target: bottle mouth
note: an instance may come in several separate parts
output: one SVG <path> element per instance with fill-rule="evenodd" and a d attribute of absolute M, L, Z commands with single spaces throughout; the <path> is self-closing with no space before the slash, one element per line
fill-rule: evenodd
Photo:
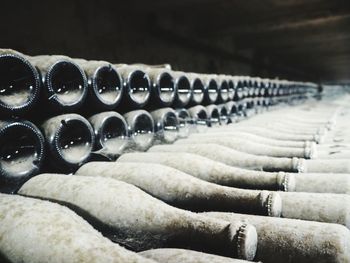
<path fill-rule="evenodd" d="M 182 106 L 186 106 L 190 102 L 192 94 L 191 89 L 190 83 L 187 77 L 185 76 L 181 76 L 180 78 L 179 76 L 177 83 L 176 82 L 177 90 L 177 99 L 180 103 Z"/>
<path fill-rule="evenodd" d="M 128 132 L 127 125 L 125 121 L 122 117 L 111 115 L 105 119 L 100 129 L 99 136 L 99 143 L 101 148 L 106 148 L 114 152 L 119 153 L 125 149 L 129 141 L 128 138 Z"/>
<path fill-rule="evenodd" d="M 231 80 L 229 80 L 228 83 L 228 100 L 233 100 L 235 95 L 235 85 L 233 81 Z"/>
<path fill-rule="evenodd" d="M 128 87 L 128 91 L 130 99 L 136 104 L 140 106 L 141 106 L 145 105 L 148 101 L 150 97 L 150 81 L 148 75 L 144 72 L 140 70 L 136 70 L 131 73 L 129 78 Z"/>
<path fill-rule="evenodd" d="M 69 106 L 71 107 L 79 105 L 83 102 L 86 96 L 87 92 L 87 82 L 86 77 L 84 73 L 79 66 L 74 63 L 70 61 L 63 60 L 55 63 L 49 70 L 46 76 L 46 81 L 49 90 L 50 100 L 54 99 L 60 104 L 65 107 Z"/>
<path fill-rule="evenodd" d="M 92 84 L 94 92 L 96 96 L 104 105 L 116 107 L 121 100 L 122 92 L 122 82 L 120 77 L 116 70 L 111 66 L 103 66 L 97 69 L 94 76 L 92 80 Z"/>
<path fill-rule="evenodd" d="M 158 88 L 159 98 L 164 104 L 168 106 L 172 104 L 175 98 L 176 92 L 174 81 L 173 77 L 167 72 L 162 72 L 162 74 L 160 74 L 158 81 Z"/>
<path fill-rule="evenodd" d="M 207 89 L 207 93 L 208 99 L 210 103 L 215 103 L 217 101 L 219 94 L 219 89 L 217 83 L 214 79 L 211 79 L 209 82 Z"/>
<path fill-rule="evenodd" d="M 5 179 L 22 181 L 22 180 L 39 172 L 42 164 L 44 153 L 44 138 L 40 131 L 33 124 L 25 122 L 15 122 L 5 127 L 7 128 L 1 130 L 0 143 L 0 174 L 5 177 Z"/>
<path fill-rule="evenodd" d="M 220 121 L 221 123 L 225 123 L 226 124 L 231 123 L 231 119 L 230 118 L 227 110 L 225 106 L 222 106 L 220 109 L 219 113 L 220 115 Z"/>
<path fill-rule="evenodd" d="M 192 119 L 190 116 L 189 112 L 185 109 L 180 109 L 179 111 L 178 109 L 176 113 L 177 115 L 179 130 L 179 137 L 184 138 L 188 137 L 188 136 L 190 132 L 190 126 L 194 124 Z"/>
<path fill-rule="evenodd" d="M 56 133 L 55 140 L 56 147 L 58 154 L 63 161 L 72 165 L 79 165 L 87 161 L 90 156 L 93 147 L 94 141 L 94 136 L 93 131 L 91 125 L 87 121 L 79 119 L 69 119 L 65 120 L 62 120 L 59 128 Z"/>
<path fill-rule="evenodd" d="M 193 91 L 192 99 L 195 104 L 201 104 L 203 100 L 204 96 L 204 87 L 202 81 L 198 78 L 197 78 L 193 81 L 192 86 L 192 93 Z"/>
<path fill-rule="evenodd" d="M 210 127 L 212 127 L 220 125 L 220 114 L 218 109 L 216 106 L 215 108 L 213 107 L 209 112 L 209 121 Z"/>
<path fill-rule="evenodd" d="M 228 82 L 225 80 L 224 79 L 221 83 L 220 88 L 220 97 L 223 102 L 226 102 L 228 100 L 229 96 L 229 89 Z"/>
<path fill-rule="evenodd" d="M 239 87 L 239 89 L 238 87 L 236 91 L 237 99 L 235 100 L 241 100 L 242 99 L 244 95 L 243 88 Z"/>
<path fill-rule="evenodd" d="M 174 111 L 167 111 L 158 121 L 159 125 L 158 129 L 160 129 L 156 132 L 161 133 L 161 140 L 167 143 L 171 143 L 175 141 L 177 139 L 179 131 L 179 122 L 176 115 Z"/>
<path fill-rule="evenodd" d="M 4 109 L 9 111 L 27 108 L 35 101 L 38 99 L 39 94 L 39 90 L 40 84 L 39 75 L 36 69 L 25 59 L 15 55 L 6 54 L 0 56 L 0 107 Z"/>
<path fill-rule="evenodd" d="M 206 110 L 203 106 L 195 106 L 189 110 L 190 114 L 193 119 L 194 123 L 199 130 L 201 131 L 204 130 L 202 131 L 206 130 L 201 128 L 206 127 L 209 125 L 208 114 Z"/>
<path fill-rule="evenodd" d="M 137 149 L 144 150 L 148 149 L 152 144 L 154 139 L 154 124 L 153 120 L 151 116 L 148 112 L 141 110 L 141 112 L 137 112 L 130 123 L 129 124 L 131 137 Z"/>

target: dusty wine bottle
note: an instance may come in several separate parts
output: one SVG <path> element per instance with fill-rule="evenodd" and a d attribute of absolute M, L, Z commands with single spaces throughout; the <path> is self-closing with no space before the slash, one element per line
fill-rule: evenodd
<path fill-rule="evenodd" d="M 83 69 L 87 77 L 89 87 L 88 92 L 87 101 L 90 107 L 88 108 L 93 108 L 92 110 L 96 112 L 101 111 L 114 110 L 118 105 L 121 101 L 123 92 L 123 85 L 121 77 L 118 72 L 115 66 L 105 61 L 88 61 L 81 59 L 75 59 L 74 61 Z"/>
<path fill-rule="evenodd" d="M 147 111 L 143 110 L 134 110 L 123 115 L 128 125 L 129 134 L 132 141 L 131 147 L 135 150 L 145 151 L 151 146 L 154 140 L 154 122 L 152 117 Z"/>
<path fill-rule="evenodd" d="M 187 73 L 186 75 L 188 78 L 190 82 L 192 93 L 192 97 L 189 105 L 193 106 L 198 105 L 202 103 L 204 98 L 204 85 L 198 74 L 192 73 Z"/>
<path fill-rule="evenodd" d="M 12 116 L 24 116 L 34 108 L 38 102 L 40 91 L 40 79 L 39 74 L 34 66 L 21 54 L 12 50 L 0 49 L 0 117 L 5 118 Z"/>
<path fill-rule="evenodd" d="M 228 114 L 228 110 L 226 104 L 221 104 L 217 106 L 219 111 L 220 121 L 221 124 L 225 124 L 232 123 L 232 121 L 229 112 Z"/>
<path fill-rule="evenodd" d="M 127 250 L 105 238 L 89 224 L 75 213 L 66 207 L 50 202 L 14 195 L 0 194 L 0 215 L 0 231 L 2 234 L 0 245 L 0 260 L 5 263 L 10 262 L 44 262 L 48 263 L 61 262 L 89 262 L 93 263 L 106 262 L 117 263 L 124 262 L 147 263 L 155 263 L 155 261 L 143 257 L 137 254 Z"/>
<path fill-rule="evenodd" d="M 123 117 L 118 113 L 112 111 L 95 114 L 88 119 L 92 126 L 94 130 L 95 138 L 95 145 L 94 149 L 96 154 L 101 155 L 105 157 L 110 160 L 114 160 L 128 147 L 130 142 L 129 137 L 128 125 Z"/>
<path fill-rule="evenodd" d="M 84 218 L 114 241 L 132 249 L 138 251 L 152 248 L 171 247 L 199 249 L 207 252 L 238 257 L 245 259 L 254 259 L 257 239 L 255 229 L 252 225 L 236 222 L 228 222 L 214 219 L 169 206 L 161 201 L 152 197 L 134 186 L 114 179 L 98 177 L 76 176 L 71 176 L 55 174 L 43 174 L 35 177 L 25 183 L 18 192 L 23 195 L 39 197 L 58 202 L 63 202 L 78 213 L 80 212 Z"/>
<path fill-rule="evenodd" d="M 158 262 L 167 263 L 179 263 L 177 262 L 186 263 L 241 263 L 248 262 L 248 261 L 219 256 L 186 249 L 162 248 L 164 249 L 155 249 L 139 252 L 140 255 L 146 258 L 154 260 Z"/>
<path fill-rule="evenodd" d="M 192 96 L 192 89 L 190 83 L 184 72 L 172 71 L 172 73 L 174 80 L 174 84 L 176 88 L 176 94 L 175 99 L 173 105 L 176 107 L 185 107 L 190 103 Z"/>
<path fill-rule="evenodd" d="M 219 89 L 218 84 L 216 80 L 215 76 L 211 75 L 204 75 L 202 78 L 202 80 L 204 84 L 204 95 L 203 104 L 207 105 L 216 103 L 217 99 L 218 101 L 219 93 Z"/>
<path fill-rule="evenodd" d="M 330 223 L 334 223 L 341 224 L 349 228 L 350 228 L 350 205 L 349 207 L 350 200 L 350 196 L 343 194 L 312 193 L 288 192 L 279 192 L 282 199 L 282 212 L 281 216 L 285 218 L 299 219 L 306 220 Z"/>
<path fill-rule="evenodd" d="M 176 141 L 176 144 L 198 144 L 211 143 L 221 145 L 236 150 L 256 155 L 276 157 L 285 157 L 292 158 L 294 157 L 310 159 L 311 158 L 315 158 L 316 152 L 316 147 L 295 148 L 291 147 L 283 147 L 266 145 L 259 143 L 255 142 L 251 142 L 247 140 L 241 139 L 238 137 L 233 137 L 228 138 L 224 137 L 206 137 L 201 137 L 184 139 Z"/>
<path fill-rule="evenodd" d="M 173 152 L 169 153 L 157 152 L 148 152 L 144 153 L 129 153 L 121 155 L 116 162 L 131 162 L 156 163 L 169 166 L 203 180 L 221 185 L 241 188 L 246 189 L 262 189 L 269 190 L 294 191 L 295 183 L 295 179 L 294 174 L 279 173 L 272 173 L 260 171 L 256 171 L 238 168 L 226 165 L 198 155 L 189 153 L 177 153 Z"/>
<path fill-rule="evenodd" d="M 139 67 L 134 66 L 122 65 L 116 65 L 117 71 L 121 74 L 123 81 L 123 86 L 124 91 L 122 103 L 119 104 L 119 108 L 125 110 L 135 109 L 144 107 L 149 101 L 151 94 L 151 82 L 148 75 Z"/>
<path fill-rule="evenodd" d="M 77 114 L 65 114 L 63 115 L 55 116 L 45 121 L 41 126 L 47 143 L 49 156 L 49 164 L 54 169 L 64 172 L 74 172 L 80 165 L 89 160 L 94 143 L 94 132 L 89 122 L 83 117 Z"/>
<path fill-rule="evenodd" d="M 282 262 L 299 263 L 309 263 L 348 262 L 350 259 L 350 255 L 348 247 L 350 240 L 350 231 L 341 225 L 289 219 L 228 213 L 212 212 L 214 213 L 205 213 L 203 215 L 229 221 L 233 220 L 235 221 L 240 220 L 244 222 L 252 224 L 256 227 L 258 234 L 258 242 L 257 251 L 255 259 L 268 263 L 278 263 Z"/>
<path fill-rule="evenodd" d="M 216 100 L 220 103 L 224 103 L 228 101 L 229 95 L 229 85 L 227 81 L 226 76 L 222 75 L 218 75 L 220 76 L 217 76 L 217 80 L 219 84 L 218 83 L 219 89 L 219 93 L 218 100 Z"/>
<path fill-rule="evenodd" d="M 232 101 L 234 98 L 236 90 L 236 83 L 233 78 L 232 76 L 227 76 L 228 88 L 228 101 Z"/>
<path fill-rule="evenodd" d="M 216 127 L 220 126 L 221 122 L 220 115 L 218 107 L 214 104 L 213 104 L 206 106 L 206 110 L 208 115 L 208 122 L 210 127 Z"/>
<path fill-rule="evenodd" d="M 191 132 L 192 134 L 196 128 L 196 126 L 188 111 L 186 109 L 182 108 L 180 109 L 176 109 L 176 115 L 179 122 L 179 128 L 178 137 L 181 138 L 187 138 Z"/>
<path fill-rule="evenodd" d="M 145 71 L 148 75 L 151 81 L 151 97 L 148 106 L 149 108 L 162 107 L 168 107 L 172 105 L 174 101 L 177 92 L 173 76 L 172 77 L 171 71 L 165 69 L 155 68 L 144 68 Z"/>
<path fill-rule="evenodd" d="M 274 192 L 249 190 L 222 186 L 203 181 L 199 179 L 170 167 L 163 165 L 151 163 L 103 162 L 91 162 L 82 166 L 76 173 L 78 175 L 107 177 L 133 184 L 151 195 L 173 206 L 195 212 L 206 211 L 239 212 L 243 213 L 265 215 L 279 217 L 281 209 L 281 202 L 278 193 Z"/>
<path fill-rule="evenodd" d="M 197 131 L 202 132 L 206 131 L 208 128 L 209 123 L 208 122 L 209 117 L 207 111 L 205 107 L 201 105 L 197 105 L 188 109 L 188 111 L 196 126 Z"/>
<path fill-rule="evenodd" d="M 154 121 L 155 129 L 154 127 L 155 133 L 155 137 L 159 142 L 164 143 L 172 143 L 178 138 L 179 130 L 179 122 L 175 112 L 172 108 L 162 108 L 151 112 L 150 113 Z"/>
<path fill-rule="evenodd" d="M 7 121 L 0 121 L 0 192 L 13 193 L 20 187 L 20 185 L 33 176 L 39 173 L 42 166 L 45 152 L 44 150 L 45 146 L 45 141 L 43 136 L 39 129 L 35 125 L 28 121 L 9 120 Z"/>
<path fill-rule="evenodd" d="M 303 172 L 305 160 L 296 158 L 280 158 L 264 156 L 260 156 L 237 151 L 227 147 L 216 144 L 206 143 L 201 144 L 193 144 L 171 145 L 159 145 L 151 147 L 148 151 L 153 152 L 184 152 L 197 154 L 208 158 L 217 161 L 227 164 L 227 165 L 257 170 L 272 171 L 299 172 Z"/>
<path fill-rule="evenodd" d="M 43 84 L 43 99 L 54 113 L 65 113 L 80 110 L 87 96 L 88 90 L 87 78 L 84 72 L 70 57 L 53 55 L 55 56 L 42 56 L 28 57 L 28 59 L 40 72 Z"/>

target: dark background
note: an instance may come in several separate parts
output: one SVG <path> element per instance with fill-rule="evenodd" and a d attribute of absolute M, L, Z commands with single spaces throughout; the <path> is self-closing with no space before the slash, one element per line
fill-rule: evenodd
<path fill-rule="evenodd" d="M 45 54 L 61 54 L 89 59 L 102 59 L 117 63 L 133 63 L 137 62 L 154 64 L 171 63 L 174 69 L 206 73 L 217 73 L 258 75 L 264 77 L 279 77 L 291 79 L 331 82 L 350 82 L 350 0 L 176 0 L 146 0 L 142 1 L 130 0 L 125 1 L 111 0 L 84 0 L 28 1 L 1 1 L 0 29 L 1 34 L 0 47 L 12 48 L 30 55 Z"/>

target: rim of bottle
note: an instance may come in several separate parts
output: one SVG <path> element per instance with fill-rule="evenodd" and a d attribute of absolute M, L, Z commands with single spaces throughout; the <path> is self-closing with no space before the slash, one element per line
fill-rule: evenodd
<path fill-rule="evenodd" d="M 228 101 L 229 97 L 229 87 L 228 82 L 224 79 L 223 79 L 220 84 L 219 87 L 220 85 L 219 92 L 219 98 L 221 102 L 225 102 Z"/>
<path fill-rule="evenodd" d="M 31 93 L 30 92 L 29 100 L 22 104 L 17 106 L 10 105 L 5 103 L 1 100 L 0 101 L 0 105 L 3 109 L 5 111 L 8 113 L 12 113 L 17 111 L 21 111 L 29 109 L 31 106 L 39 100 L 40 88 L 40 77 L 39 73 L 35 67 L 26 59 L 21 56 L 14 54 L 1 54 L 0 56 L 0 60 L 4 58 L 9 58 L 14 59 L 18 61 L 30 71 L 34 80 L 34 87 Z"/>
<path fill-rule="evenodd" d="M 216 126 L 221 124 L 221 120 L 219 110 L 217 106 L 213 104 L 212 105 L 208 105 L 206 108 L 208 116 L 208 126 L 211 127 Z"/>
<path fill-rule="evenodd" d="M 124 83 L 124 85 L 126 88 L 126 92 L 129 98 L 135 106 L 142 107 L 146 105 L 149 101 L 151 96 L 151 82 L 149 77 L 147 73 L 140 69 L 135 69 L 137 70 L 131 70 L 128 74 Z M 133 94 L 133 90 L 131 82 L 132 82 L 136 75 L 142 75 L 142 79 L 146 79 L 146 89 L 141 92 L 146 92 L 145 96 L 138 98 Z"/>
<path fill-rule="evenodd" d="M 190 102 L 192 97 L 192 93 L 190 81 L 188 79 L 185 75 L 181 75 L 177 78 L 175 78 L 175 84 L 177 92 L 176 93 L 175 99 L 175 103 L 182 107 L 183 107 L 187 106 Z M 185 86 L 187 87 L 183 88 L 183 86 L 179 83 L 185 83 Z M 186 91 L 184 92 L 180 92 L 184 90 Z M 184 96 L 182 95 L 185 94 Z"/>
<path fill-rule="evenodd" d="M 141 150 L 145 150 L 151 146 L 154 140 L 154 121 L 150 113 L 144 110 L 135 110 L 124 114 L 124 117 L 128 125 L 129 133 L 130 138 L 133 140 L 134 144 L 137 148 Z M 138 140 L 137 136 L 144 135 L 144 134 L 148 134 L 149 135 L 146 141 L 142 140 Z M 138 129 L 141 127 L 141 130 Z M 141 123 L 137 123 L 140 122 L 141 120 Z"/>
<path fill-rule="evenodd" d="M 15 180 L 19 183 L 23 182 L 26 179 L 40 172 L 44 160 L 45 148 L 45 139 L 39 128 L 32 123 L 28 121 L 24 120 L 25 121 L 12 121 L 8 122 L 0 128 L 0 138 L 13 129 L 19 128 L 23 128 L 28 131 L 30 131 L 33 136 L 32 138 L 33 145 L 35 142 L 35 152 L 32 153 L 35 158 L 35 163 L 31 170 L 24 171 L 19 172 L 15 176 L 9 171 L 3 168 L 5 167 L 0 165 L 0 173 L 3 179 L 10 182 L 13 180 Z M 19 135 L 16 132 L 15 135 Z M 3 144 L 0 146 L 3 147 Z"/>
<path fill-rule="evenodd" d="M 53 139 L 54 149 L 56 153 L 58 158 L 63 161 L 67 165 L 72 166 L 72 168 L 76 168 L 88 160 L 90 156 L 93 149 L 94 141 L 95 138 L 93 128 L 87 120 L 81 116 L 77 114 L 68 114 L 72 116 L 66 116 L 65 118 L 61 119 L 60 123 L 56 129 L 54 135 Z M 80 128 L 84 127 L 88 133 L 89 137 L 89 145 L 86 152 L 77 161 L 73 161 L 69 160 L 64 156 L 62 148 L 60 144 L 60 140 L 62 139 L 62 133 L 66 132 L 67 127 L 72 124 L 76 125 L 77 124 L 81 126 Z"/>
<path fill-rule="evenodd" d="M 207 84 L 205 87 L 205 93 L 206 99 L 210 104 L 215 103 L 218 101 L 220 90 L 220 88 L 217 82 L 214 78 L 210 78 L 207 82 Z"/>
<path fill-rule="evenodd" d="M 162 105 L 165 106 L 169 106 L 174 102 L 175 98 L 177 92 L 175 82 L 173 77 L 170 73 L 166 71 L 161 71 L 157 76 L 156 81 L 157 82 L 153 83 L 153 88 L 155 88 L 157 98 Z M 162 88 L 170 89 L 168 88 L 170 87 L 173 90 L 170 92 L 170 96 L 166 96 L 164 95 L 168 92 L 166 89 L 165 94 L 162 90 Z M 169 82 L 164 86 L 168 86 L 168 87 L 162 87 L 164 83 L 164 81 Z M 169 86 L 167 85 L 171 83 Z"/>
<path fill-rule="evenodd" d="M 120 102 L 122 98 L 123 90 L 123 86 L 122 79 L 120 75 L 116 69 L 110 64 L 98 67 L 94 72 L 91 82 L 92 88 L 92 90 L 97 99 L 101 104 L 101 106 L 105 109 L 113 109 L 117 107 Z M 101 78 L 100 74 L 106 72 L 110 78 L 112 73 L 115 76 L 112 76 L 117 83 L 116 84 L 118 88 L 119 86 L 119 90 L 116 89 L 115 91 L 118 95 L 111 101 L 107 101 L 99 91 L 100 89 L 98 81 L 98 79 L 102 79 Z"/>
<path fill-rule="evenodd" d="M 228 81 L 227 80 L 229 89 L 228 96 L 228 100 L 233 100 L 235 95 L 235 88 L 236 90 L 234 82 L 232 79 L 230 79 Z"/>
<path fill-rule="evenodd" d="M 128 143 L 128 139 L 129 135 L 128 126 L 123 116 L 116 112 L 104 112 L 91 116 L 95 116 L 99 115 L 102 117 L 99 121 L 93 122 L 92 123 L 95 133 L 95 143 L 98 147 L 99 148 L 104 148 L 105 146 L 105 142 L 106 142 L 105 138 L 100 135 L 105 135 L 106 126 L 107 128 L 110 124 L 113 129 L 117 128 L 121 128 L 121 132 L 122 136 L 112 137 L 114 138 L 118 138 L 125 137 L 127 140 L 125 140 L 125 147 Z M 114 123 L 110 123 L 114 121 L 117 121 L 121 126 Z M 91 122 L 90 118 L 89 121 Z"/>
<path fill-rule="evenodd" d="M 84 102 L 88 92 L 88 85 L 86 76 L 83 70 L 75 62 L 68 60 L 61 59 L 52 64 L 48 70 L 44 81 L 46 85 L 49 98 L 47 99 L 51 102 L 52 100 L 57 104 L 67 109 L 73 110 L 79 108 Z M 58 69 L 62 65 L 66 67 L 68 65 L 77 72 L 74 73 L 78 76 L 78 74 L 82 85 L 80 94 L 73 101 L 69 102 L 62 101 L 59 95 L 53 86 L 53 81 L 54 75 Z"/>
<path fill-rule="evenodd" d="M 194 78 L 193 79 L 191 83 L 192 97 L 192 99 L 193 103 L 197 105 L 202 103 L 204 98 L 204 87 L 203 83 L 200 78 L 196 77 Z"/>
<path fill-rule="evenodd" d="M 163 141 L 168 143 L 172 143 L 173 142 L 177 139 L 179 131 L 179 121 L 175 112 L 172 108 L 164 108 L 155 111 L 150 114 L 154 117 L 153 118 L 155 123 L 155 130 L 159 138 Z M 158 114 L 151 114 L 155 112 L 159 112 L 161 114 L 160 115 L 156 117 L 154 116 Z"/>

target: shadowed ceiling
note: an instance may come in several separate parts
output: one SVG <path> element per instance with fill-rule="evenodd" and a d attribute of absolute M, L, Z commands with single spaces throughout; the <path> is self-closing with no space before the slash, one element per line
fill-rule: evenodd
<path fill-rule="evenodd" d="M 104 59 L 118 62 L 171 63 L 178 68 L 190 71 L 218 71 L 235 74 L 253 74 L 271 77 L 278 76 L 297 79 L 330 82 L 350 82 L 350 0 L 344 0 L 176 0 L 123 1 L 111 0 L 73 1 L 64 0 L 60 1 L 12 1 L 3 5 L 0 20 L 1 37 L 0 46 L 14 48 L 30 54 L 55 53 L 62 53 L 77 57 Z"/>

